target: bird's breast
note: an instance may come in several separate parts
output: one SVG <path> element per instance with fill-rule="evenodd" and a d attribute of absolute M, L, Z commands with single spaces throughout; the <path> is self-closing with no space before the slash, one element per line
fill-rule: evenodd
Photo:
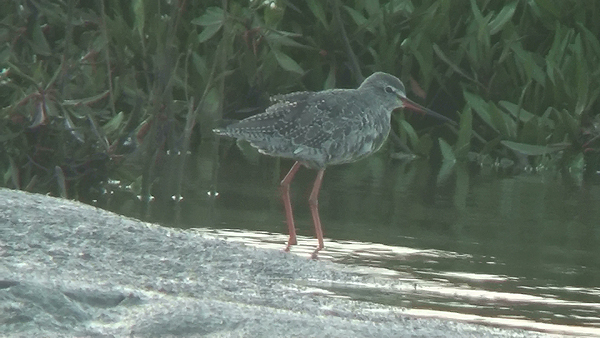
<path fill-rule="evenodd" d="M 326 150 L 328 164 L 337 164 L 353 162 L 361 159 L 380 149 L 384 143 L 390 131 L 390 118 L 389 113 L 378 111 L 365 111 L 358 120 L 345 126 L 345 128 L 339 127 L 335 129 L 330 139 L 325 140 L 322 148 Z"/>

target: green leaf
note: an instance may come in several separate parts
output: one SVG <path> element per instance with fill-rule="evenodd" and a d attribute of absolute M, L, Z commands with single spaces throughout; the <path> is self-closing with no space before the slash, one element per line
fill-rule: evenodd
<path fill-rule="evenodd" d="M 108 151 L 109 147 L 109 142 L 104 132 L 101 128 L 99 128 L 97 123 L 93 117 L 92 115 L 87 115 L 87 118 L 90 125 L 93 133 L 96 137 L 97 139 L 103 147 L 105 151 Z M 64 115 L 67 116 L 67 114 Z"/>
<path fill-rule="evenodd" d="M 452 172 L 456 162 L 448 161 L 443 161 L 437 177 L 437 183 L 439 184 L 447 180 Z"/>
<path fill-rule="evenodd" d="M 573 159 L 570 163 L 569 166 L 568 171 L 570 175 L 578 184 L 579 185 L 581 185 L 583 181 L 583 175 L 585 168 L 585 161 L 584 154 L 582 153 L 578 153 Z"/>
<path fill-rule="evenodd" d="M 211 38 L 220 30 L 221 26 L 222 25 L 209 25 L 211 26 L 206 26 L 198 36 L 197 38 L 199 43 L 203 43 Z"/>
<path fill-rule="evenodd" d="M 145 20 L 144 0 L 134 0 L 133 3 L 133 11 L 135 15 L 134 29 L 137 29 L 139 35 L 143 37 L 143 35 Z"/>
<path fill-rule="evenodd" d="M 366 19 L 361 13 L 354 9 L 348 6 L 343 6 L 343 7 L 348 13 L 355 23 L 359 28 L 363 28 L 371 32 L 375 32 L 374 26 L 373 28 L 372 25 L 369 25 L 369 20 Z"/>
<path fill-rule="evenodd" d="M 431 150 L 434 145 L 434 141 L 429 133 L 424 133 L 419 139 L 419 147 L 414 151 L 426 157 L 429 153 L 430 155 Z"/>
<path fill-rule="evenodd" d="M 323 6 L 327 3 L 320 0 L 307 0 L 307 4 L 309 8 L 313 14 L 323 25 L 326 29 L 327 30 L 328 29 L 328 25 L 326 15 Z"/>
<path fill-rule="evenodd" d="M 492 121 L 496 128 L 500 133 L 503 137 L 510 138 L 516 138 L 516 123 L 506 114 L 497 107 L 494 103 L 490 102 L 489 105 L 490 108 L 489 113 Z"/>
<path fill-rule="evenodd" d="M 260 154 L 256 148 L 252 146 L 251 145 L 248 141 L 238 139 L 237 141 L 236 139 L 236 144 L 238 148 L 242 153 L 242 154 L 247 161 L 253 164 L 258 164 L 261 155 Z"/>
<path fill-rule="evenodd" d="M 526 51 L 522 48 L 521 44 L 516 43 L 511 45 L 511 48 L 515 54 L 517 60 L 515 60 L 517 65 L 520 65 L 528 78 L 533 78 L 535 81 L 544 86 L 546 79 L 546 74 L 540 66 L 535 62 L 533 53 Z"/>
<path fill-rule="evenodd" d="M 487 141 L 484 145 L 480 152 L 480 154 L 489 154 L 496 149 L 499 145 L 501 140 L 500 136 L 499 136 Z"/>
<path fill-rule="evenodd" d="M 520 143 L 509 141 L 501 141 L 501 144 L 511 149 L 519 152 L 529 156 L 535 156 L 548 154 L 563 150 L 571 145 L 567 143 L 561 143 L 547 146 L 535 145 Z"/>
<path fill-rule="evenodd" d="M 257 73 L 258 69 L 258 65 L 256 56 L 252 52 L 241 53 L 239 60 L 239 69 L 245 74 L 246 78 L 251 79 L 255 77 Z"/>
<path fill-rule="evenodd" d="M 10 140 L 15 138 L 21 135 L 22 133 L 22 131 L 11 133 L 4 131 L 4 132 L 0 134 L 0 143 L 3 143 Z"/>
<path fill-rule="evenodd" d="M 547 135 L 541 126 L 541 118 L 532 118 L 527 121 L 522 123 L 522 126 L 519 132 L 519 136 L 517 140 L 520 142 L 530 144 L 541 144 L 545 143 L 545 138 Z"/>
<path fill-rule="evenodd" d="M 276 27 L 282 19 L 285 12 L 284 7 L 277 5 L 276 0 L 271 2 L 272 5 L 266 6 L 264 7 L 262 16 L 264 21 L 265 26 L 270 28 L 272 27 Z"/>
<path fill-rule="evenodd" d="M 535 117 L 537 116 L 524 109 L 519 107 L 518 105 L 508 101 L 500 101 L 499 104 L 502 107 L 506 110 L 513 116 L 523 122 L 526 122 Z"/>
<path fill-rule="evenodd" d="M 204 14 L 197 18 L 192 20 L 191 23 L 194 24 L 204 26 L 223 25 L 224 14 L 223 9 L 218 7 L 209 7 Z"/>
<path fill-rule="evenodd" d="M 63 72 L 64 70 L 64 65 L 65 59 L 63 59 L 59 67 L 56 67 L 56 69 L 52 77 L 47 83 L 45 87 L 45 89 L 48 89 L 55 84 L 55 82 Z"/>
<path fill-rule="evenodd" d="M 393 17 L 399 14 L 403 15 L 409 18 L 414 11 L 414 4 L 410 1 L 390 1 L 384 5 L 385 10 L 389 15 Z"/>
<path fill-rule="evenodd" d="M 300 74 L 304 74 L 304 71 L 296 61 L 295 61 L 290 57 L 284 53 L 278 50 L 274 49 L 270 50 L 272 51 L 279 65 L 284 69 L 288 71 Z"/>
<path fill-rule="evenodd" d="M 574 135 L 579 135 L 580 125 L 578 119 L 575 118 L 570 112 L 565 109 L 562 110 L 558 112 L 562 120 L 563 127 L 566 128 L 567 132 L 569 133 L 571 137 L 577 137 Z"/>
<path fill-rule="evenodd" d="M 545 57 L 546 65 L 546 72 L 550 80 L 555 86 L 561 82 L 562 76 L 561 71 L 559 66 L 562 62 L 566 53 L 568 44 L 574 31 L 573 29 L 564 28 L 557 22 L 554 34 L 554 40 L 552 46 Z"/>
<path fill-rule="evenodd" d="M 61 167 L 57 165 L 54 169 L 55 173 L 55 177 L 58 185 L 60 197 L 64 198 L 68 198 L 67 191 L 66 181 L 64 173 Z"/>
<path fill-rule="evenodd" d="M 588 48 L 592 51 L 593 51 L 592 55 L 600 56 L 600 42 L 595 34 L 593 33 L 581 23 L 579 22 L 576 23 L 578 27 L 582 32 L 584 36 L 583 40 L 585 43 L 587 48 Z"/>
<path fill-rule="evenodd" d="M 326 80 L 325 81 L 324 88 L 322 89 L 331 89 L 335 88 L 336 84 L 335 67 L 331 66 Z"/>
<path fill-rule="evenodd" d="M 504 137 L 514 138 L 516 134 L 516 123 L 508 116 L 501 111 L 495 104 L 486 102 L 480 97 L 466 91 L 462 91 L 467 102 L 475 111 L 483 121 L 499 133 Z"/>
<path fill-rule="evenodd" d="M 194 67 L 200 76 L 202 76 L 204 80 L 209 76 L 209 71 L 208 66 L 207 66 L 205 57 L 201 56 L 196 52 L 192 52 L 192 63 Z"/>
<path fill-rule="evenodd" d="M 471 8 L 473 14 L 476 20 L 480 26 L 484 24 L 485 24 L 485 20 L 481 11 L 478 7 L 476 1 L 477 0 L 470 0 Z"/>
<path fill-rule="evenodd" d="M 454 204 L 458 210 L 462 210 L 466 209 L 467 203 L 467 198 L 469 194 L 469 183 L 470 177 L 469 172 L 466 167 L 464 163 L 459 164 L 461 165 L 456 166 L 456 176 L 455 193 L 453 197 Z"/>
<path fill-rule="evenodd" d="M 206 114 L 209 114 L 206 116 L 210 116 L 214 114 L 218 111 L 221 100 L 221 96 L 217 87 L 211 87 L 206 94 L 203 104 L 202 109 Z"/>
<path fill-rule="evenodd" d="M 534 0 L 534 1 L 539 7 L 544 9 L 550 12 L 554 17 L 559 18 L 561 13 L 560 9 L 557 7 L 554 0 Z"/>
<path fill-rule="evenodd" d="M 270 33 L 265 34 L 265 39 L 270 43 L 268 44 L 274 43 L 280 45 L 301 48 L 310 48 L 314 49 L 313 47 L 302 44 L 289 37 L 291 36 L 295 36 L 295 34 L 281 31 L 268 32 Z"/>
<path fill-rule="evenodd" d="M 400 121 L 400 125 L 405 132 L 414 150 L 418 147 L 419 143 L 419 139 L 417 134 L 413 127 L 406 120 L 402 119 Z"/>
<path fill-rule="evenodd" d="M 40 55 L 49 56 L 52 54 L 50 46 L 46 38 L 43 33 L 40 25 L 36 23 L 33 26 L 31 46 L 35 53 Z"/>
<path fill-rule="evenodd" d="M 8 156 L 10 165 L 9 169 L 10 177 L 11 175 L 11 180 L 16 189 L 21 189 L 20 182 L 20 172 L 18 167 L 16 163 L 11 156 Z M 6 182 L 6 177 L 5 180 Z"/>
<path fill-rule="evenodd" d="M 451 146 L 445 141 L 440 137 L 438 140 L 443 159 L 441 168 L 440 169 L 437 180 L 440 182 L 446 180 L 449 176 L 451 174 L 452 170 L 457 162 L 452 150 Z"/>
<path fill-rule="evenodd" d="M 588 96 L 590 84 L 589 76 L 589 72 L 587 68 L 587 60 L 585 59 L 582 42 L 580 34 L 577 34 L 573 46 L 573 51 L 577 60 L 576 65 L 577 94 L 577 101 L 574 113 L 579 117 L 586 107 L 587 106 Z"/>
<path fill-rule="evenodd" d="M 470 107 L 466 106 L 460 116 L 460 127 L 458 133 L 458 138 L 455 144 L 455 152 L 457 157 L 465 159 L 470 149 L 470 143 L 472 132 L 472 112 Z"/>
<path fill-rule="evenodd" d="M 444 140 L 441 138 L 438 139 L 440 145 L 440 149 L 443 157 L 443 161 L 445 161 L 456 162 L 456 158 L 453 151 L 451 146 Z"/>
<path fill-rule="evenodd" d="M 433 52 L 431 48 L 432 43 L 427 36 L 423 35 L 419 41 L 419 45 L 414 48 L 411 48 L 415 54 L 413 55 L 417 60 L 419 64 L 421 72 L 425 78 L 430 77 L 433 72 Z"/>
<path fill-rule="evenodd" d="M 0 49 L 0 64 L 2 65 L 7 64 L 11 57 L 11 48 L 9 48 L 6 45 L 1 48 Z"/>
<path fill-rule="evenodd" d="M 369 17 L 375 17 L 380 15 L 381 11 L 381 5 L 379 1 L 380 0 L 368 0 L 363 2 L 365 6 L 365 9 Z"/>
<path fill-rule="evenodd" d="M 501 31 L 505 24 L 511 20 L 514 14 L 516 7 L 518 3 L 517 1 L 513 1 L 513 2 L 503 7 L 499 14 L 488 24 L 489 31 L 491 36 Z"/>
<path fill-rule="evenodd" d="M 125 116 L 123 112 L 121 111 L 105 124 L 102 127 L 104 131 L 104 133 L 108 135 L 120 129 L 121 126 Z"/>
<path fill-rule="evenodd" d="M 206 41 L 215 35 L 220 29 L 223 25 L 224 17 L 224 13 L 222 9 L 218 7 L 209 7 L 203 15 L 191 21 L 191 23 L 196 25 L 205 26 L 201 33 L 197 37 L 199 42 L 202 43 Z"/>
<path fill-rule="evenodd" d="M 456 72 L 466 78 L 471 79 L 471 77 L 464 72 L 463 71 L 456 63 L 449 59 L 437 44 L 433 43 L 433 49 L 436 55 L 443 61 L 447 64 Z"/>
<path fill-rule="evenodd" d="M 63 117 L 64 117 L 65 130 L 70 132 L 73 137 L 78 141 L 84 144 L 85 140 L 84 136 L 80 130 L 82 129 L 75 126 L 70 118 L 68 113 L 65 112 Z"/>
<path fill-rule="evenodd" d="M 106 97 L 110 94 L 110 90 L 106 90 L 106 91 L 94 96 L 86 98 L 69 100 L 63 100 L 62 104 L 65 106 L 71 106 L 88 105 L 92 103 L 94 103 Z"/>
<path fill-rule="evenodd" d="M 491 117 L 489 113 L 489 104 L 480 97 L 474 94 L 470 93 L 465 90 L 463 94 L 468 105 L 475 110 L 475 111 L 483 121 L 491 127 L 497 130 L 497 128 L 493 125 Z"/>

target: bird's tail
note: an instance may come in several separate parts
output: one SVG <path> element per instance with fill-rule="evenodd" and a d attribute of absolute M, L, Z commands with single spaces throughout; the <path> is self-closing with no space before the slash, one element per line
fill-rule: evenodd
<path fill-rule="evenodd" d="M 228 129 L 228 125 L 229 126 L 240 121 L 236 120 L 233 120 L 223 119 L 225 120 L 221 120 L 218 124 L 219 126 L 211 130 L 215 133 L 219 135 L 228 136 L 232 136 L 231 134 L 231 130 Z"/>

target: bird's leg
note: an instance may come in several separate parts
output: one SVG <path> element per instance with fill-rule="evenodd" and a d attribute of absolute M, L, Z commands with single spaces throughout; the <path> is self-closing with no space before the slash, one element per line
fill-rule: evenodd
<path fill-rule="evenodd" d="M 325 169 L 320 169 L 318 172 L 314 182 L 313 189 L 310 195 L 309 199 L 309 203 L 310 209 L 312 216 L 316 234 L 318 241 L 318 246 L 312 254 L 312 258 L 315 259 L 317 258 L 317 254 L 320 250 L 324 248 L 324 243 L 318 208 L 318 197 L 324 173 Z"/>
<path fill-rule="evenodd" d="M 297 245 L 296 233 L 291 203 L 289 194 L 291 181 L 300 167 L 300 164 L 297 160 L 294 164 L 281 182 L 280 186 L 282 197 L 283 202 L 285 209 L 286 216 L 286 220 L 288 227 L 289 236 L 288 243 L 285 249 L 286 252 L 289 252 L 291 245 Z"/>

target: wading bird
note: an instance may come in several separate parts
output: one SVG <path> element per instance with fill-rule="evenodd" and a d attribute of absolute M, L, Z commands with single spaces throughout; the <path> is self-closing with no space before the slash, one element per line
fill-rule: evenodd
<path fill-rule="evenodd" d="M 318 170 L 309 199 L 309 204 L 318 244 L 311 257 L 315 258 L 324 245 L 321 225 L 318 208 L 318 196 L 326 166 L 357 161 L 375 152 L 383 145 L 390 131 L 391 112 L 398 108 L 407 108 L 455 124 L 454 121 L 417 104 L 406 97 L 404 85 L 396 76 L 381 72 L 376 72 L 364 80 L 357 89 L 335 89 L 316 92 L 297 92 L 273 97 L 271 106 L 266 111 L 221 128 L 214 129 L 215 133 L 247 141 L 263 154 L 292 159 L 296 161 L 281 182 L 281 190 L 289 233 L 289 238 L 285 251 L 289 251 L 291 246 L 297 244 L 296 233 L 289 193 L 291 181 L 301 165 Z"/>

